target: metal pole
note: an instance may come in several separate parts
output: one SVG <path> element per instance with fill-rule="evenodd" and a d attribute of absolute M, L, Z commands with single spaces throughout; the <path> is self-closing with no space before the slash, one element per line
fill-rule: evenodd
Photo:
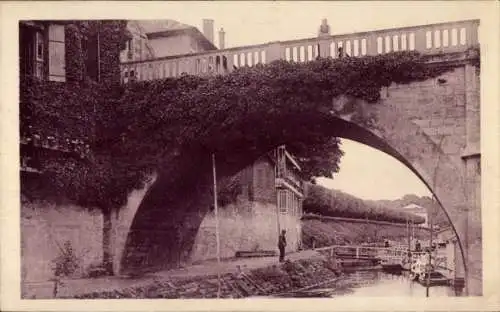
<path fill-rule="evenodd" d="M 277 199 L 276 212 L 277 230 L 278 238 L 279 236 L 281 231 L 280 226 L 280 209 L 282 204 L 281 199 L 281 192 L 280 190 L 276 188 L 276 184 L 275 186 Z M 282 162 L 281 152 L 281 148 L 279 147 L 277 148 L 276 149 L 276 157 L 277 163 L 276 178 L 282 178 L 282 165 L 281 160 Z"/>
<path fill-rule="evenodd" d="M 220 245 L 219 230 L 218 207 L 217 194 L 216 171 L 216 167 L 215 154 L 212 154 L 213 179 L 214 204 L 214 208 L 216 223 L 216 235 L 217 257 L 217 267 L 218 285 L 217 298 L 220 298 L 221 285 L 220 274 Z"/>
<path fill-rule="evenodd" d="M 410 265 L 410 269 L 411 267 L 411 242 L 410 225 L 408 215 L 407 217 L 407 230 L 408 248 L 408 258 Z"/>
<path fill-rule="evenodd" d="M 432 259 L 432 254 L 433 234 L 433 219 L 432 210 L 431 212 L 428 217 L 429 217 L 430 233 L 429 252 L 429 271 L 430 269 L 431 271 Z M 426 297 L 429 297 L 430 280 L 430 270 L 427 274 Z"/>

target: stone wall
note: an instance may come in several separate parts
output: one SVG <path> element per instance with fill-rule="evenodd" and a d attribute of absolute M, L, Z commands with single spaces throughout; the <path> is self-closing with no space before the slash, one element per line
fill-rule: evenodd
<path fill-rule="evenodd" d="M 126 204 L 118 210 L 114 211 L 112 215 L 112 234 L 111 243 L 113 247 L 112 251 L 113 257 L 113 268 L 116 275 L 120 272 L 121 260 L 130 228 L 138 208 L 148 189 L 155 180 L 155 176 L 153 176 L 147 184 L 141 190 L 135 190 L 130 193 Z"/>
<path fill-rule="evenodd" d="M 466 112 L 465 87 L 465 67 L 458 67 L 452 71 L 444 74 L 438 79 L 431 79 L 421 82 L 416 82 L 406 85 L 398 85 L 394 84 L 385 91 L 385 97 L 384 102 L 388 102 L 414 123 L 419 126 L 426 135 L 431 138 L 433 142 L 441 148 L 444 154 L 451 155 L 456 164 L 461 166 L 460 157 L 457 157 L 465 146 L 466 130 L 464 120 Z"/>
<path fill-rule="evenodd" d="M 447 211 L 459 235 L 461 244 L 465 253 L 470 273 L 480 278 L 481 266 L 481 233 L 480 166 L 480 75 L 479 68 L 464 61 L 462 65 L 434 79 L 402 85 L 394 84 L 382 91 L 381 107 L 378 113 L 378 122 L 382 135 L 413 167 L 432 190 Z M 412 132 L 403 130 L 399 136 L 395 130 L 391 135 L 389 129 L 399 127 L 391 125 L 399 122 L 391 116 L 391 112 L 419 127 Z M 482 291 L 475 286 L 468 293 L 478 295 Z M 427 137 L 434 144 L 429 144 L 423 139 L 416 140 L 418 136 Z M 463 265 L 456 265 L 460 275 L 464 276 Z M 413 126 L 407 125 L 408 130 Z"/>
<path fill-rule="evenodd" d="M 42 282 L 53 278 L 53 262 L 61 253 L 64 246 L 68 241 L 73 250 L 79 265 L 74 277 L 85 276 L 91 266 L 101 264 L 103 251 L 102 236 L 103 219 L 100 210 L 90 210 L 71 204 L 57 204 L 40 200 L 24 200 L 21 204 L 21 228 L 22 280 L 27 283 Z M 149 186 L 149 183 L 145 188 L 131 192 L 127 204 L 118 211 L 113 212 L 111 238 L 112 252 L 115 273 L 119 273 L 120 261 L 128 232 L 136 211 Z"/>
<path fill-rule="evenodd" d="M 254 251 L 258 250 L 277 251 L 277 245 L 278 237 L 275 205 L 238 199 L 236 203 L 225 206 L 220 208 L 219 213 L 220 253 L 222 258 L 234 257 L 237 251 Z M 194 262 L 209 259 L 213 259 L 217 256 L 215 228 L 216 224 L 215 214 L 212 210 L 205 217 L 198 231 L 190 259 Z"/>
<path fill-rule="evenodd" d="M 102 260 L 102 215 L 96 211 L 89 211 L 73 205 L 61 205 L 40 201 L 23 202 L 21 206 L 21 249 L 22 281 L 28 283 L 46 281 L 53 277 L 53 260 L 59 256 L 66 242 L 69 242 L 79 263 L 79 268 L 75 274 L 84 274 L 90 265 L 98 263 Z"/>

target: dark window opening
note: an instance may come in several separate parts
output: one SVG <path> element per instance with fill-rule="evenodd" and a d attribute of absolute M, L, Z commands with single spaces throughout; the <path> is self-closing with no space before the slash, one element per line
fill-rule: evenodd
<path fill-rule="evenodd" d="M 82 40 L 82 49 L 86 52 L 85 69 L 87 77 L 95 81 L 99 81 L 99 39 L 97 34 L 88 37 Z"/>

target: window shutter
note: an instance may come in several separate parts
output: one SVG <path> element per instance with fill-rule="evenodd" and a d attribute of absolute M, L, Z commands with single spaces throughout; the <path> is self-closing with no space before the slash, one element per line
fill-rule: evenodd
<path fill-rule="evenodd" d="M 49 80 L 52 81 L 66 82 L 65 63 L 65 38 L 64 25 L 50 25 L 48 29 L 48 49 L 49 53 L 48 57 L 49 69 Z"/>

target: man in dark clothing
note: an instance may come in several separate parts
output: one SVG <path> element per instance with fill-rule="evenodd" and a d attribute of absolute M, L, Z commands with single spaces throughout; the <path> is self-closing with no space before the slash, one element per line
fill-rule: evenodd
<path fill-rule="evenodd" d="M 421 250 L 421 245 L 419 241 L 417 241 L 416 244 L 415 248 L 416 252 L 420 252 Z"/>
<path fill-rule="evenodd" d="M 280 255 L 279 256 L 279 262 L 283 262 L 285 257 L 286 238 L 285 236 L 286 232 L 285 230 L 282 230 L 281 234 L 279 237 L 278 246 Z"/>

